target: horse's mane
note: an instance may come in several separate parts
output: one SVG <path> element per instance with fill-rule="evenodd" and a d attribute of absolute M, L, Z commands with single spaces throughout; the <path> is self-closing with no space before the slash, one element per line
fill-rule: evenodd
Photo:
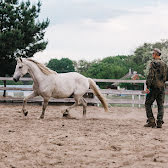
<path fill-rule="evenodd" d="M 29 58 L 27 58 L 27 60 L 32 62 L 36 64 L 43 73 L 47 75 L 52 74 L 56 74 L 58 73 L 48 68 L 42 64 L 36 61 Z"/>

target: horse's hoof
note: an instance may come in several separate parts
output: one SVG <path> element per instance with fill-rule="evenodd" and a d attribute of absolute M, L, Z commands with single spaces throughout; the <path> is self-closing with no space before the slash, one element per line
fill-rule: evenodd
<path fill-rule="evenodd" d="M 44 119 L 44 116 L 40 116 L 39 120 L 40 119 Z"/>
<path fill-rule="evenodd" d="M 70 116 L 68 110 L 66 109 L 63 113 L 63 117 L 67 117 Z"/>
<path fill-rule="evenodd" d="M 24 115 L 27 116 L 28 115 L 28 111 L 24 112 Z"/>
<path fill-rule="evenodd" d="M 28 111 L 25 110 L 27 109 L 22 109 L 22 111 L 21 112 L 25 115 L 23 116 L 27 116 L 28 115 Z"/>
<path fill-rule="evenodd" d="M 76 119 L 76 118 L 71 116 L 71 115 L 65 113 L 64 115 L 63 113 L 63 118 L 70 119 Z"/>
<path fill-rule="evenodd" d="M 70 115 L 67 113 L 63 113 L 63 117 L 68 117 Z"/>

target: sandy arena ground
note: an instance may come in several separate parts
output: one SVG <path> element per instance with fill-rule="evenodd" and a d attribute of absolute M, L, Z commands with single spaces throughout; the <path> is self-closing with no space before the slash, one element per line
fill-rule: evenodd
<path fill-rule="evenodd" d="M 63 119 L 61 111 L 68 106 L 63 106 L 49 105 L 46 111 L 45 117 L 42 121 L 38 119 L 41 113 L 41 106 L 28 104 L 27 108 L 29 111 L 28 117 L 24 117 L 21 112 L 21 104 L 0 104 L 0 168 L 122 168 L 168 168 L 168 109 L 165 109 L 165 123 L 162 129 L 152 128 L 144 128 L 145 120 L 145 113 L 144 108 L 118 107 L 111 107 L 109 113 L 105 113 L 101 107 L 88 106 L 87 120 L 82 119 L 82 107 L 77 107 L 71 111 L 71 115 L 77 119 Z M 154 109 L 155 117 L 156 115 L 156 109 Z"/>

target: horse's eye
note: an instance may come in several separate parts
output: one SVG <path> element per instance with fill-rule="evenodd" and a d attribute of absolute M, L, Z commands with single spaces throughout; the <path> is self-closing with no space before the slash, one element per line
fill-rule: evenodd
<path fill-rule="evenodd" d="M 23 66 L 19 66 L 19 69 L 23 68 L 21 67 Z"/>

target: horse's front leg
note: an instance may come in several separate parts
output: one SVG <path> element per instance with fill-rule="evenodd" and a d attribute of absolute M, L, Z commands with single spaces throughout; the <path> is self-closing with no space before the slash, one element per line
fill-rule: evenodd
<path fill-rule="evenodd" d="M 38 96 L 34 93 L 36 92 L 34 92 L 28 96 L 24 98 L 23 103 L 22 111 L 25 116 L 27 116 L 28 112 L 25 107 L 27 105 L 27 101 L 28 99 Z"/>
<path fill-rule="evenodd" d="M 42 110 L 42 115 L 41 113 L 40 119 L 43 119 L 44 117 L 45 111 L 48 104 L 49 98 L 48 99 L 44 99 Z"/>

